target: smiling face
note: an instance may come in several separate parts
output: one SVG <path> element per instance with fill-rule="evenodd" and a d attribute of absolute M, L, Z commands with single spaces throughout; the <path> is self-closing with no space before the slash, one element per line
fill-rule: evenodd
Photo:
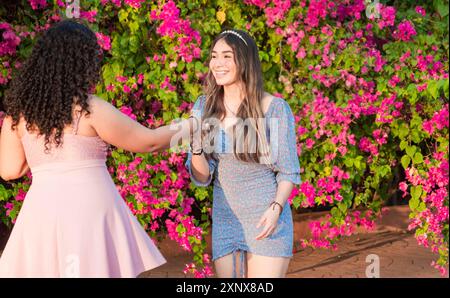
<path fill-rule="evenodd" d="M 226 43 L 224 39 L 220 39 L 215 45 L 213 49 L 211 54 L 211 58 L 209 63 L 209 67 L 216 81 L 217 85 L 228 86 L 236 83 L 237 79 L 237 73 L 238 68 L 235 62 L 235 54 L 232 48 Z"/>

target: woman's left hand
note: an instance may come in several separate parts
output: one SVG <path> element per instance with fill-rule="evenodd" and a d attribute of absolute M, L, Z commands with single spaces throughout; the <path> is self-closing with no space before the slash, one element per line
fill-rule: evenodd
<path fill-rule="evenodd" d="M 258 223 L 256 227 L 256 228 L 260 228 L 264 224 L 264 228 L 259 235 L 256 236 L 256 240 L 261 240 L 269 236 L 273 233 L 277 226 L 277 224 L 280 214 L 279 215 L 279 210 L 276 208 L 269 207 L 265 212 Z"/>

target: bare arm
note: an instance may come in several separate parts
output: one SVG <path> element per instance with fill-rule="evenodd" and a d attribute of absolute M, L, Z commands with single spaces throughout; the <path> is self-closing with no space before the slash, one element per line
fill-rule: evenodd
<path fill-rule="evenodd" d="M 200 182 L 202 183 L 206 183 L 209 179 L 210 175 L 210 170 L 208 162 L 205 157 L 203 153 L 202 155 L 192 155 L 192 162 L 191 160 L 192 166 L 192 173 L 195 179 Z"/>
<path fill-rule="evenodd" d="M 278 183 L 278 187 L 277 189 L 275 201 L 281 205 L 281 206 L 285 206 L 287 200 L 291 194 L 294 187 L 294 185 L 292 182 L 283 180 Z"/>
<path fill-rule="evenodd" d="M 92 127 L 96 130 L 97 134 L 106 142 L 116 147 L 129 151 L 139 153 L 153 152 L 163 150 L 170 147 L 171 138 L 180 131 L 180 126 L 176 129 L 171 129 L 170 125 L 160 127 L 156 129 L 149 129 L 125 115 L 109 103 L 99 98 L 94 97 L 90 104 L 91 110 L 91 114 L 88 118 Z M 188 120 L 186 120 L 182 123 L 187 124 Z"/>
<path fill-rule="evenodd" d="M 0 139 L 0 176 L 6 181 L 15 179 L 19 178 L 28 172 L 29 168 L 27 163 L 25 154 L 23 146 L 18 133 L 17 127 L 12 131 L 12 119 L 10 116 L 6 116 L 3 122 L 1 130 Z"/>

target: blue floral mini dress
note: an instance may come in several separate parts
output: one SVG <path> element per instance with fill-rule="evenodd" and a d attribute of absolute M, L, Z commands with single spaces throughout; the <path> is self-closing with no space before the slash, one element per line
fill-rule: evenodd
<path fill-rule="evenodd" d="M 292 257 L 293 245 L 293 222 L 290 206 L 287 202 L 280 216 L 277 227 L 271 235 L 261 240 L 254 239 L 265 227 L 256 228 L 260 219 L 271 203 L 275 199 L 278 182 L 285 180 L 297 184 L 301 183 L 299 162 L 297 152 L 294 116 L 287 102 L 280 98 L 274 97 L 265 115 L 267 137 L 271 151 L 272 165 L 239 161 L 229 149 L 230 143 L 228 136 L 223 129 L 219 130 L 220 135 L 215 150 L 215 159 L 209 160 L 210 176 L 206 184 L 196 180 L 192 173 L 191 162 L 192 154 L 188 154 L 186 165 L 191 175 L 191 179 L 197 186 L 208 186 L 213 180 L 212 241 L 212 259 L 215 260 L 232 253 L 235 269 L 235 252 L 241 251 L 241 276 L 243 273 L 245 252 L 263 256 L 280 257 Z M 205 96 L 200 96 L 194 105 L 193 111 L 198 117 L 202 115 L 205 102 Z M 270 128 L 270 119 L 276 119 L 276 131 Z"/>

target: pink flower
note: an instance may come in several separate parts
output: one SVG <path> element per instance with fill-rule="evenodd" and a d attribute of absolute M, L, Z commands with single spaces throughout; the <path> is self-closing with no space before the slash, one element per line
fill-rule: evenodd
<path fill-rule="evenodd" d="M 389 81 L 389 84 L 393 87 L 395 87 L 401 80 L 397 75 L 393 75 Z"/>
<path fill-rule="evenodd" d="M 6 215 L 9 216 L 11 211 L 14 207 L 14 204 L 10 202 L 7 202 L 4 206 L 6 210 L 7 208 Z"/>
<path fill-rule="evenodd" d="M 394 7 L 390 6 L 385 6 L 382 4 L 378 4 L 377 6 L 379 10 L 381 15 L 381 19 L 378 23 L 379 28 L 382 29 L 386 26 L 393 26 L 395 21 L 396 13 L 396 11 Z"/>
<path fill-rule="evenodd" d="M 410 40 L 412 36 L 416 35 L 416 32 L 414 27 L 412 23 L 408 20 L 404 20 L 404 21 L 400 23 L 397 27 L 397 28 L 393 33 L 394 38 L 404 41 L 408 41 Z"/>
<path fill-rule="evenodd" d="M 306 52 L 304 48 L 302 47 L 301 47 L 298 52 L 296 56 L 296 58 L 301 59 L 302 59 L 306 56 Z"/>
<path fill-rule="evenodd" d="M 199 47 L 201 43 L 201 38 L 200 33 L 192 28 L 189 20 L 181 19 L 180 16 L 180 11 L 173 0 L 169 0 L 161 7 L 150 12 L 150 18 L 151 22 L 159 20 L 162 21 L 155 31 L 162 36 L 167 36 L 172 39 L 176 38 L 178 42 L 173 48 L 183 61 L 190 62 L 195 58 L 199 58 L 201 51 Z M 166 59 L 164 58 L 162 62 Z"/>
<path fill-rule="evenodd" d="M 315 203 L 316 191 L 314 187 L 309 181 L 304 181 L 306 182 L 302 182 L 300 186 L 299 191 L 305 195 L 307 200 L 301 203 L 302 207 L 309 207 L 314 206 Z"/>
<path fill-rule="evenodd" d="M 3 41 L 0 37 L 0 57 L 1 57 L 8 54 L 9 55 L 15 55 L 17 46 L 19 45 L 21 41 L 20 37 L 15 34 L 11 27 L 8 23 L 0 23 L 0 30 L 5 30 L 2 35 L 3 39 Z"/>
<path fill-rule="evenodd" d="M 325 19 L 327 14 L 327 1 L 314 0 L 310 2 L 307 14 L 304 23 L 312 27 L 318 27 L 320 19 Z"/>
<path fill-rule="evenodd" d="M 378 150 L 376 146 L 377 145 L 372 144 L 372 142 L 366 137 L 362 137 L 359 144 L 359 149 L 365 152 L 368 152 L 375 156 L 378 155 Z"/>
<path fill-rule="evenodd" d="M 420 84 L 416 85 L 417 91 L 420 92 L 421 92 L 427 89 L 427 83 L 422 83 L 424 84 Z"/>
<path fill-rule="evenodd" d="M 426 15 L 426 12 L 424 8 L 420 6 L 416 6 L 415 9 L 416 12 L 421 15 L 424 16 Z"/>
<path fill-rule="evenodd" d="M 408 193 L 407 191 L 408 185 L 403 181 L 399 183 L 399 189 L 402 190 L 403 194 L 402 197 L 405 197 Z"/>
<path fill-rule="evenodd" d="M 405 60 L 411 56 L 411 52 L 409 51 L 406 52 L 401 56 L 399 60 L 401 61 L 399 62 L 404 62 Z"/>
<path fill-rule="evenodd" d="M 126 106 L 122 106 L 119 110 L 126 115 L 132 119 L 135 120 L 137 119 L 136 115 L 134 115 L 132 109 L 130 107 Z"/>
<path fill-rule="evenodd" d="M 111 48 L 111 42 L 110 37 L 101 33 L 97 32 L 96 33 L 97 41 L 100 47 L 104 50 L 109 51 Z"/>
<path fill-rule="evenodd" d="M 309 131 L 308 130 L 308 129 L 299 125 L 297 130 L 297 134 L 300 136 L 301 136 Z"/>
<path fill-rule="evenodd" d="M 123 87 L 123 92 L 128 93 L 132 90 L 131 89 L 128 85 L 125 84 Z"/>
<path fill-rule="evenodd" d="M 24 201 L 25 197 L 26 197 L 26 193 L 23 189 L 20 189 L 19 188 L 18 193 L 15 198 L 17 202 L 18 201 Z"/>
<path fill-rule="evenodd" d="M 28 0 L 28 1 L 30 4 L 33 10 L 36 10 L 40 8 L 45 8 L 47 5 L 46 0 Z"/>
<path fill-rule="evenodd" d="M 128 78 L 124 76 L 116 76 L 116 80 L 121 83 L 123 83 L 127 82 Z"/>
<path fill-rule="evenodd" d="M 348 179 L 349 177 L 349 173 L 345 172 L 337 167 L 338 166 L 334 166 L 332 171 L 332 175 L 338 179 L 336 180 Z"/>
<path fill-rule="evenodd" d="M 171 63 L 170 61 L 169 68 L 174 68 L 178 65 L 176 61 L 172 61 Z"/>
<path fill-rule="evenodd" d="M 381 129 L 378 129 L 373 131 L 373 135 L 377 142 L 377 143 L 381 145 L 386 143 L 387 141 L 387 133 Z"/>
<path fill-rule="evenodd" d="M 273 27 L 273 24 L 278 21 L 283 19 L 287 11 L 289 11 L 291 4 L 290 0 L 274 0 L 273 3 L 275 4 L 274 7 L 268 7 L 264 9 L 266 16 L 267 20 L 266 22 L 269 27 Z"/>
<path fill-rule="evenodd" d="M 434 131 L 434 129 L 433 122 L 430 120 L 426 121 L 425 120 L 422 124 L 422 128 L 429 134 L 432 135 Z"/>
<path fill-rule="evenodd" d="M 165 77 L 165 80 L 161 83 L 160 88 L 163 89 L 167 88 L 168 89 L 171 91 L 175 91 L 176 89 L 176 87 L 172 85 L 171 85 L 169 77 Z"/>
<path fill-rule="evenodd" d="M 244 0 L 244 3 L 248 5 L 254 5 L 259 7 L 260 8 L 265 8 L 266 6 L 270 1 L 268 0 Z"/>
<path fill-rule="evenodd" d="M 434 131 L 436 126 L 436 130 L 440 130 L 446 127 L 448 128 L 449 127 L 448 104 L 446 104 L 440 111 L 436 112 L 435 113 L 431 119 L 423 122 L 422 125 L 423 129 L 431 135 Z"/>
<path fill-rule="evenodd" d="M 368 55 L 372 57 L 375 57 L 374 66 L 374 71 L 377 72 L 381 71 L 385 63 L 386 65 L 386 61 L 382 58 L 381 52 L 376 49 L 373 48 L 369 50 Z"/>
<path fill-rule="evenodd" d="M 146 2 L 144 1 L 146 0 L 125 0 L 124 3 L 134 8 L 140 9 L 139 8 L 141 7 L 142 3 Z"/>
<path fill-rule="evenodd" d="M 348 148 L 345 146 L 340 146 L 336 149 L 342 154 L 340 155 L 345 156 L 346 152 L 347 154 Z"/>
<path fill-rule="evenodd" d="M 91 10 L 93 11 L 81 11 L 80 13 L 80 17 L 85 19 L 89 22 L 94 23 L 96 21 L 95 16 L 97 15 L 97 11 L 95 10 Z"/>
<path fill-rule="evenodd" d="M 289 197 L 288 198 L 288 203 L 292 205 L 293 200 L 299 193 L 299 189 L 295 187 L 292 190 L 292 191 Z"/>
<path fill-rule="evenodd" d="M 306 143 L 306 147 L 309 149 L 311 149 L 315 143 L 315 141 L 310 138 L 308 138 L 305 143 Z"/>

